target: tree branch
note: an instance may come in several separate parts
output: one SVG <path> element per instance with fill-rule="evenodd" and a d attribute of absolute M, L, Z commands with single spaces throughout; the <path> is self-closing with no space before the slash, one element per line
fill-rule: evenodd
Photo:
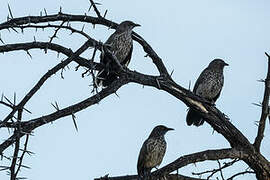
<path fill-rule="evenodd" d="M 73 51 L 70 49 L 60 45 L 52 43 L 46 42 L 30 42 L 26 43 L 22 43 L 10 44 L 0 46 L 0 53 L 7 52 L 9 52 L 19 50 L 24 50 L 26 51 L 32 49 L 44 49 L 45 51 L 45 52 L 49 49 L 58 53 L 61 53 L 69 57 L 73 55 Z M 98 70 L 102 69 L 102 65 L 98 64 L 100 63 L 90 62 L 86 59 L 81 57 L 78 57 L 73 60 L 81 66 L 86 67 L 90 69 L 93 69 Z M 89 46 L 94 48 L 95 44 L 101 44 L 97 41 L 92 39 L 90 40 L 93 40 L 92 45 Z"/>
<path fill-rule="evenodd" d="M 254 146 L 257 151 L 260 152 L 260 148 L 262 140 L 263 140 L 265 127 L 266 118 L 268 117 L 269 113 L 269 105 L 270 87 L 270 56 L 266 53 L 265 53 L 268 58 L 268 70 L 266 78 L 264 82 L 265 83 L 265 87 L 263 100 L 262 105 L 262 110 L 260 119 L 259 124 L 257 135 L 255 139 Z"/>
<path fill-rule="evenodd" d="M 107 176 L 93 179 L 96 180 L 138 180 L 138 176 L 136 175 L 127 175 L 125 176 L 109 177 Z M 195 178 L 186 176 L 178 174 L 170 174 L 166 176 L 166 180 L 205 180 L 207 179 Z"/>
<path fill-rule="evenodd" d="M 38 82 L 27 94 L 18 105 L 14 107 L 10 114 L 0 123 L 0 127 L 3 127 L 6 122 L 11 118 L 12 118 L 16 111 L 23 108 L 24 106 L 30 99 L 40 88 L 48 78 L 67 65 L 71 62 L 87 49 L 88 47 L 93 45 L 96 46 L 100 46 L 100 44 L 93 44 L 92 40 L 87 40 L 77 51 L 64 61 L 60 63 L 50 70 L 44 75 L 42 77 Z"/>
<path fill-rule="evenodd" d="M 92 0 L 90 0 L 91 5 L 90 8 L 93 7 L 95 12 L 96 13 L 98 18 L 102 18 L 102 16 L 101 16 L 99 11 L 96 6 L 96 3 Z"/>
<path fill-rule="evenodd" d="M 22 132 L 20 132 L 20 137 L 21 137 L 30 132 L 38 127 L 66 116 L 71 115 L 74 113 L 78 112 L 94 104 L 97 104 L 98 102 L 111 94 L 115 93 L 120 87 L 129 82 L 127 80 L 122 78 L 115 81 L 109 86 L 101 91 L 97 94 L 85 100 L 78 103 L 65 108 L 61 110 L 55 112 L 48 115 L 44 116 L 38 118 L 23 122 L 21 122 L 22 130 Z M 14 134 L 10 137 L 0 145 L 0 154 L 2 154 L 4 150 L 14 143 L 16 139 Z"/>
<path fill-rule="evenodd" d="M 211 160 L 226 159 L 230 158 L 231 159 L 239 158 L 241 159 L 249 155 L 245 153 L 245 152 L 230 148 L 230 149 L 209 150 L 191 154 L 183 156 L 179 158 L 173 162 L 151 173 L 151 179 L 158 179 L 165 176 L 171 180 L 179 179 L 184 180 L 191 179 L 198 180 L 198 178 L 193 178 L 181 175 L 177 175 L 169 174 L 189 164 L 192 164 L 197 162 L 201 162 L 207 160 Z M 129 176 L 109 177 L 97 178 L 94 180 L 133 180 L 138 179 L 138 175 L 131 175 L 133 176 Z"/>

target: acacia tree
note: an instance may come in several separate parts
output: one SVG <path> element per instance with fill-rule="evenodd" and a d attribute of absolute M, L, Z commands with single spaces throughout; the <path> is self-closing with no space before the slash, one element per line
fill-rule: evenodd
<path fill-rule="evenodd" d="M 265 87 L 263 101 L 260 105 L 262 109 L 255 140 L 251 142 L 230 122 L 229 118 L 214 105 L 206 100 L 194 94 L 189 90 L 174 81 L 164 64 L 162 60 L 149 43 L 144 40 L 145 39 L 133 31 L 133 40 L 139 43 L 145 52 L 152 60 L 153 64 L 157 69 L 160 74 L 156 76 L 140 73 L 121 66 L 116 58 L 103 43 L 98 41 L 84 32 L 73 27 L 70 22 L 77 22 L 95 25 L 100 25 L 115 29 L 118 23 L 106 19 L 106 12 L 102 16 L 95 3 L 91 0 L 91 8 L 95 11 L 96 17 L 81 15 L 65 14 L 61 10 L 56 14 L 48 15 L 45 10 L 45 15 L 35 16 L 28 16 L 17 18 L 13 18 L 11 9 L 9 7 L 9 17 L 7 21 L 0 24 L 0 31 L 9 30 L 15 33 L 23 32 L 27 29 L 44 29 L 55 28 L 54 34 L 50 38 L 48 42 L 35 41 L 21 43 L 7 44 L 0 46 L 1 53 L 23 50 L 31 57 L 29 50 L 36 49 L 41 49 L 47 52 L 48 50 L 63 54 L 68 57 L 47 71 L 20 101 L 17 104 L 14 96 L 14 101 L 2 95 L 0 104 L 11 110 L 0 122 L 0 130 L 9 129 L 12 134 L 0 144 L 0 152 L 3 158 L 10 159 L 10 166 L 1 166 L 2 170 L 8 170 L 11 180 L 17 179 L 19 171 L 23 167 L 23 161 L 25 154 L 30 153 L 27 148 L 29 137 L 33 131 L 39 127 L 51 122 L 56 121 L 65 116 L 72 116 L 76 129 L 75 113 L 88 108 L 106 98 L 110 95 L 116 93 L 118 89 L 124 86 L 130 82 L 152 87 L 170 94 L 189 107 L 194 109 L 200 113 L 214 130 L 222 135 L 229 143 L 231 147 L 223 149 L 208 150 L 182 156 L 169 164 L 155 171 L 150 175 L 155 179 L 166 177 L 168 179 L 201 179 L 200 175 L 209 173 L 208 179 L 218 172 L 222 180 L 223 178 L 222 170 L 228 167 L 233 166 L 235 162 L 241 161 L 247 164 L 251 168 L 249 170 L 232 175 L 229 179 L 245 174 L 252 173 L 256 174 L 257 179 L 263 180 L 270 179 L 270 163 L 260 151 L 260 149 L 264 135 L 266 120 L 269 115 L 270 69 L 270 56 L 266 53 L 268 61 L 268 72 L 264 81 Z M 64 70 L 72 62 L 78 63 L 76 69 L 83 68 L 87 69 L 82 75 L 90 75 L 93 81 L 92 92 L 95 94 L 84 100 L 61 109 L 55 104 L 56 111 L 50 114 L 27 120 L 23 118 L 23 112 L 31 112 L 25 106 L 51 76 L 58 72 L 62 74 Z M 109 86 L 103 89 L 98 88 L 95 83 L 96 74 L 96 70 L 101 70 L 105 65 L 98 63 L 97 51 L 107 54 L 118 65 L 117 72 L 120 77 Z M 200 178 L 189 177 L 184 174 L 171 174 L 175 171 L 190 164 L 207 161 L 216 160 L 219 164 L 219 168 L 195 174 Z M 85 37 L 87 40 L 74 52 L 69 48 L 53 42 L 61 30 L 67 30 Z M 137 179 L 137 175 L 126 176 L 110 177 L 106 176 L 98 179 Z M 92 47 L 92 57 L 88 59 L 82 57 L 81 54 L 88 50 Z M 13 155 L 9 157 L 5 155 L 5 151 L 9 148 L 13 148 Z M 218 160 L 233 159 L 229 162 L 221 165 Z"/>

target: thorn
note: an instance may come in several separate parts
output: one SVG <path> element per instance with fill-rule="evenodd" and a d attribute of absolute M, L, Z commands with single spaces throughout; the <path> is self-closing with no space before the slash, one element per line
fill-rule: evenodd
<path fill-rule="evenodd" d="M 47 17 L 47 12 L 45 8 L 44 9 L 45 14 Z"/>
<path fill-rule="evenodd" d="M 15 28 L 11 27 L 11 29 L 17 33 L 19 33 Z"/>
<path fill-rule="evenodd" d="M 36 39 L 34 35 L 34 42 L 36 42 Z"/>
<path fill-rule="evenodd" d="M 261 79 L 256 81 L 260 82 L 265 82 L 265 80 Z"/>
<path fill-rule="evenodd" d="M 16 104 L 16 92 L 14 92 L 13 103 L 15 106 Z"/>
<path fill-rule="evenodd" d="M 59 107 L 56 101 L 55 102 L 55 106 L 52 102 L 51 105 L 58 111 L 59 111 Z"/>
<path fill-rule="evenodd" d="M 85 25 L 86 24 L 84 24 L 81 31 L 83 32 Z"/>
<path fill-rule="evenodd" d="M 42 11 L 40 11 L 40 16 L 42 16 Z"/>
<path fill-rule="evenodd" d="M 260 107 L 262 107 L 262 103 L 251 103 L 254 105 Z"/>
<path fill-rule="evenodd" d="M 62 7 L 60 6 L 59 14 L 62 14 Z"/>
<path fill-rule="evenodd" d="M 144 57 L 148 57 L 149 55 L 150 54 L 146 54 L 145 56 L 144 54 Z"/>
<path fill-rule="evenodd" d="M 118 92 L 113 93 L 119 98 L 121 97 L 116 93 Z"/>
<path fill-rule="evenodd" d="M 90 12 L 92 5 L 92 3 L 88 9 L 88 12 Z"/>
<path fill-rule="evenodd" d="M 9 104 L 14 106 L 14 104 L 12 104 L 12 102 L 5 96 L 4 95 L 5 100 L 9 102 L 7 103 L 11 103 Z"/>
<path fill-rule="evenodd" d="M 265 51 L 265 55 L 270 59 L 270 55 L 266 52 Z"/>
<path fill-rule="evenodd" d="M 11 17 L 12 20 L 14 18 L 12 13 L 11 10 L 9 3 L 8 6 L 9 13 Z"/>
<path fill-rule="evenodd" d="M 174 72 L 174 70 L 172 70 L 171 74 L 170 72 L 170 76 L 171 78 Z"/>
<path fill-rule="evenodd" d="M 32 112 L 23 107 L 23 111 L 24 110 L 30 114 L 32 114 Z"/>
<path fill-rule="evenodd" d="M 3 43 L 1 44 L 5 44 L 1 37 L 1 33 L 0 36 L 0 41 Z"/>
<path fill-rule="evenodd" d="M 107 179 L 108 179 L 109 175 L 110 174 L 107 174 L 100 179 L 104 179 L 102 178 Z"/>
<path fill-rule="evenodd" d="M 26 50 L 27 54 L 27 56 L 28 54 L 31 59 L 32 59 L 32 55 L 30 54 L 28 50 Z"/>
<path fill-rule="evenodd" d="M 106 10 L 103 17 L 104 19 L 106 17 L 108 10 Z"/>
<path fill-rule="evenodd" d="M 188 88 L 190 92 L 191 84 L 191 79 L 189 82 L 189 88 Z"/>
<path fill-rule="evenodd" d="M 78 133 L 78 128 L 76 122 L 76 117 L 72 111 L 72 119 L 76 130 Z"/>

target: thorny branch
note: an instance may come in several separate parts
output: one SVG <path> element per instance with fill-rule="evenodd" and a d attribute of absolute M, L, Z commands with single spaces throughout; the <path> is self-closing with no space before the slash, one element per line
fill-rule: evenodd
<path fill-rule="evenodd" d="M 228 158 L 239 158 L 249 165 L 254 171 L 258 179 L 265 179 L 270 177 L 270 163 L 261 155 L 259 151 L 265 127 L 265 120 L 268 114 L 268 109 L 269 89 L 265 90 L 265 94 L 263 104 L 263 108 L 257 137 L 253 146 L 243 134 L 227 120 L 223 113 L 206 100 L 201 98 L 174 82 L 169 74 L 162 60 L 147 42 L 137 33 L 133 32 L 133 39 L 141 45 L 146 53 L 152 60 L 161 75 L 157 76 L 150 76 L 126 69 L 119 68 L 119 78 L 107 88 L 102 90 L 95 95 L 83 101 L 45 116 L 26 121 L 8 122 L 16 112 L 22 112 L 25 105 L 29 100 L 48 79 L 52 75 L 73 61 L 84 67 L 88 68 L 92 71 L 103 66 L 90 60 L 90 61 L 79 56 L 83 52 L 89 47 L 101 50 L 102 44 L 91 38 L 82 31 L 78 31 L 68 26 L 63 26 L 64 22 L 68 24 L 72 21 L 103 25 L 112 28 L 117 28 L 117 23 L 108 20 L 101 16 L 93 1 L 90 0 L 98 17 L 93 17 L 85 15 L 73 15 L 60 13 L 53 15 L 37 16 L 30 16 L 18 18 L 11 17 L 7 22 L 0 24 L 0 30 L 11 29 L 17 32 L 14 28 L 42 28 L 42 26 L 30 24 L 46 23 L 62 21 L 62 25 L 45 25 L 45 28 L 53 27 L 57 28 L 54 34 L 49 42 L 36 42 L 6 45 L 0 47 L 0 52 L 5 52 L 19 50 L 24 50 L 29 54 L 28 50 L 38 48 L 46 50 L 48 49 L 65 54 L 68 58 L 54 67 L 40 79 L 38 83 L 32 88 L 19 104 L 13 107 L 11 112 L 4 120 L 0 122 L 0 127 L 15 127 L 14 134 L 0 145 L 0 153 L 2 154 L 4 150 L 14 143 L 17 143 L 20 138 L 31 133 L 32 130 L 45 124 L 56 120 L 62 117 L 70 115 L 97 103 L 111 94 L 116 92 L 119 88 L 128 83 L 132 82 L 155 87 L 159 89 L 167 92 L 182 101 L 188 106 L 198 110 L 198 111 L 214 129 L 225 137 L 231 145 L 232 149 L 227 149 L 201 152 L 180 157 L 180 158 L 168 165 L 152 173 L 152 177 L 157 178 L 170 173 L 188 164 L 208 160 L 216 160 Z M 52 40 L 60 29 L 68 29 L 74 32 L 79 32 L 89 40 L 74 53 L 69 49 L 60 45 L 51 43 Z M 114 55 L 109 52 L 106 52 L 117 62 Z M 268 88 L 269 78 L 268 74 L 265 83 Z M 11 167 L 11 170 L 14 175 L 15 168 Z M 17 153 L 15 148 L 13 161 Z M 19 131 L 15 128 L 19 127 Z M 269 64 L 268 73 L 270 68 Z M 12 166 L 15 166 L 13 162 Z"/>
<path fill-rule="evenodd" d="M 264 81 L 265 85 L 264 95 L 262 105 L 261 117 L 260 118 L 258 130 L 257 135 L 255 139 L 254 146 L 257 151 L 260 152 L 261 143 L 263 139 L 264 135 L 265 125 L 266 120 L 269 115 L 269 105 L 270 87 L 270 56 L 266 53 L 265 53 L 268 59 L 268 70 L 266 78 Z"/>
<path fill-rule="evenodd" d="M 249 174 L 253 174 L 256 172 L 252 171 L 242 171 L 244 172 L 240 172 L 234 175 L 227 179 L 228 180 L 232 180 L 236 177 L 242 175 Z"/>
<path fill-rule="evenodd" d="M 207 174 L 212 173 L 206 178 L 208 179 L 212 177 L 212 176 L 218 172 L 222 173 L 221 174 L 222 179 L 224 179 L 222 171 L 222 169 L 224 169 L 231 166 L 236 162 L 240 160 L 238 159 L 236 159 L 230 162 L 225 162 L 223 166 L 222 167 L 220 163 L 218 159 L 219 168 L 218 169 L 214 169 L 201 172 L 196 173 L 194 172 L 191 174 L 195 175 L 200 176 L 204 174 Z"/>
<path fill-rule="evenodd" d="M 30 99 L 40 88 L 45 82 L 46 80 L 58 71 L 63 68 L 71 62 L 87 49 L 88 47 L 93 46 L 100 46 L 100 43 L 97 44 L 92 42 L 90 38 L 89 40 L 86 41 L 77 51 L 64 61 L 60 63 L 46 73 L 39 81 L 28 93 L 18 105 L 14 108 L 13 109 L 11 113 L 0 123 L 0 127 L 3 127 L 8 120 L 15 114 L 17 110 L 21 109 Z"/>
<path fill-rule="evenodd" d="M 72 28 L 70 24 L 66 26 L 64 25 L 61 26 L 57 25 L 48 24 L 46 25 L 24 25 L 18 26 L 14 25 L 13 28 L 17 28 L 21 29 L 22 32 L 24 32 L 24 29 L 27 29 L 31 28 L 36 29 L 43 29 L 43 30 L 47 28 L 57 28 L 66 29 L 71 31 L 71 33 L 77 33 L 83 36 L 88 39 L 90 39 L 90 36 L 87 34 L 82 30 L 78 30 L 74 28 Z"/>

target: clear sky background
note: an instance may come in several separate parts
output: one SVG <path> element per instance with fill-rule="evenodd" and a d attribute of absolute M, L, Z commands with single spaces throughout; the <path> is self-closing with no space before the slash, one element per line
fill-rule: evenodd
<path fill-rule="evenodd" d="M 259 119 L 261 109 L 251 104 L 262 101 L 264 85 L 256 81 L 266 77 L 267 60 L 263 52 L 270 52 L 270 22 L 269 1 L 265 0 L 254 1 L 250 0 L 206 0 L 202 1 L 196 0 L 167 1 L 147 0 L 128 1 L 123 0 L 99 1 L 103 5 L 99 7 L 102 13 L 108 8 L 107 18 L 119 23 L 124 20 L 131 20 L 142 25 L 136 31 L 148 41 L 163 60 L 169 71 L 174 70 L 173 79 L 182 86 L 187 87 L 190 80 L 194 84 L 199 75 L 213 58 L 222 58 L 231 65 L 225 68 L 225 84 L 221 95 L 216 104 L 218 108 L 228 115 L 233 123 L 252 143 L 257 133 L 257 126 L 253 123 Z M 152 88 L 130 83 L 123 87 L 117 92 L 120 98 L 115 95 L 110 96 L 99 103 L 76 114 L 79 133 L 75 130 L 71 117 L 63 118 L 52 124 L 48 124 L 35 130 L 34 135 L 30 139 L 29 150 L 36 153 L 32 156 L 26 156 L 24 163 L 32 169 L 23 169 L 20 175 L 32 180 L 65 179 L 73 179 L 88 180 L 106 175 L 115 176 L 135 174 L 138 154 L 143 142 L 155 126 L 161 124 L 174 128 L 175 132 L 169 132 L 166 137 L 168 145 L 167 151 L 161 167 L 184 155 L 209 149 L 229 148 L 229 144 L 223 137 L 216 132 L 212 135 L 213 129 L 206 123 L 201 127 L 187 127 L 185 120 L 187 107 L 180 101 L 165 92 Z M 40 50 L 31 50 L 32 59 L 24 52 L 19 52 L 0 54 L 0 92 L 11 99 L 15 91 L 19 101 L 48 70 L 66 57 L 62 55 L 58 58 L 55 52 L 44 53 Z M 81 78 L 84 69 L 74 72 L 75 62 L 64 74 L 65 79 L 61 80 L 59 72 L 48 80 L 26 106 L 33 114 L 24 114 L 24 121 L 56 111 L 50 104 L 56 101 L 63 108 L 91 96 L 91 77 Z M 45 1 L 29 0 L 24 1 L 6 0 L 0 0 L 0 21 L 5 22 L 8 14 L 7 4 L 10 4 L 14 17 L 37 15 L 45 8 L 49 14 L 56 14 L 61 6 L 64 13 L 83 14 L 89 9 L 89 0 L 68 1 L 64 0 L 49 0 Z M 32 42 L 35 36 L 38 41 L 49 41 L 48 37 L 53 35 L 53 30 L 41 31 L 25 30 L 24 34 L 10 33 L 6 30 L 0 32 L 2 40 L 6 43 Z M 157 74 L 157 70 L 150 59 L 144 57 L 145 54 L 140 46 L 134 41 L 134 52 L 129 68 L 147 74 Z M 79 35 L 70 36 L 68 31 L 61 31 L 58 39 L 52 41 L 75 50 L 87 40 Z M 103 42 L 115 31 L 98 25 L 94 30 L 91 25 L 84 29 L 92 37 Z M 219 167 L 215 161 L 208 163 L 199 163 L 180 169 L 180 173 L 191 176 L 191 172 L 196 172 Z M 269 149 L 270 143 L 269 123 L 267 123 L 265 137 L 262 144 L 262 151 L 265 157 L 270 159 Z M 225 172 L 226 179 L 234 172 L 242 171 L 247 167 L 243 164 L 239 164 Z M 0 120 L 10 111 L 4 107 L 0 105 Z M 5 129 L 0 131 L 1 143 L 8 135 Z M 0 180 L 10 179 L 5 172 L 0 172 Z M 83 24 L 73 23 L 74 27 L 81 28 Z M 252 175 L 238 178 L 255 179 Z M 10 156 L 11 148 L 4 153 Z M 83 56 L 90 57 L 90 51 Z M 9 162 L 1 161 L 0 166 Z M 88 15 L 96 15 L 91 11 Z"/>

